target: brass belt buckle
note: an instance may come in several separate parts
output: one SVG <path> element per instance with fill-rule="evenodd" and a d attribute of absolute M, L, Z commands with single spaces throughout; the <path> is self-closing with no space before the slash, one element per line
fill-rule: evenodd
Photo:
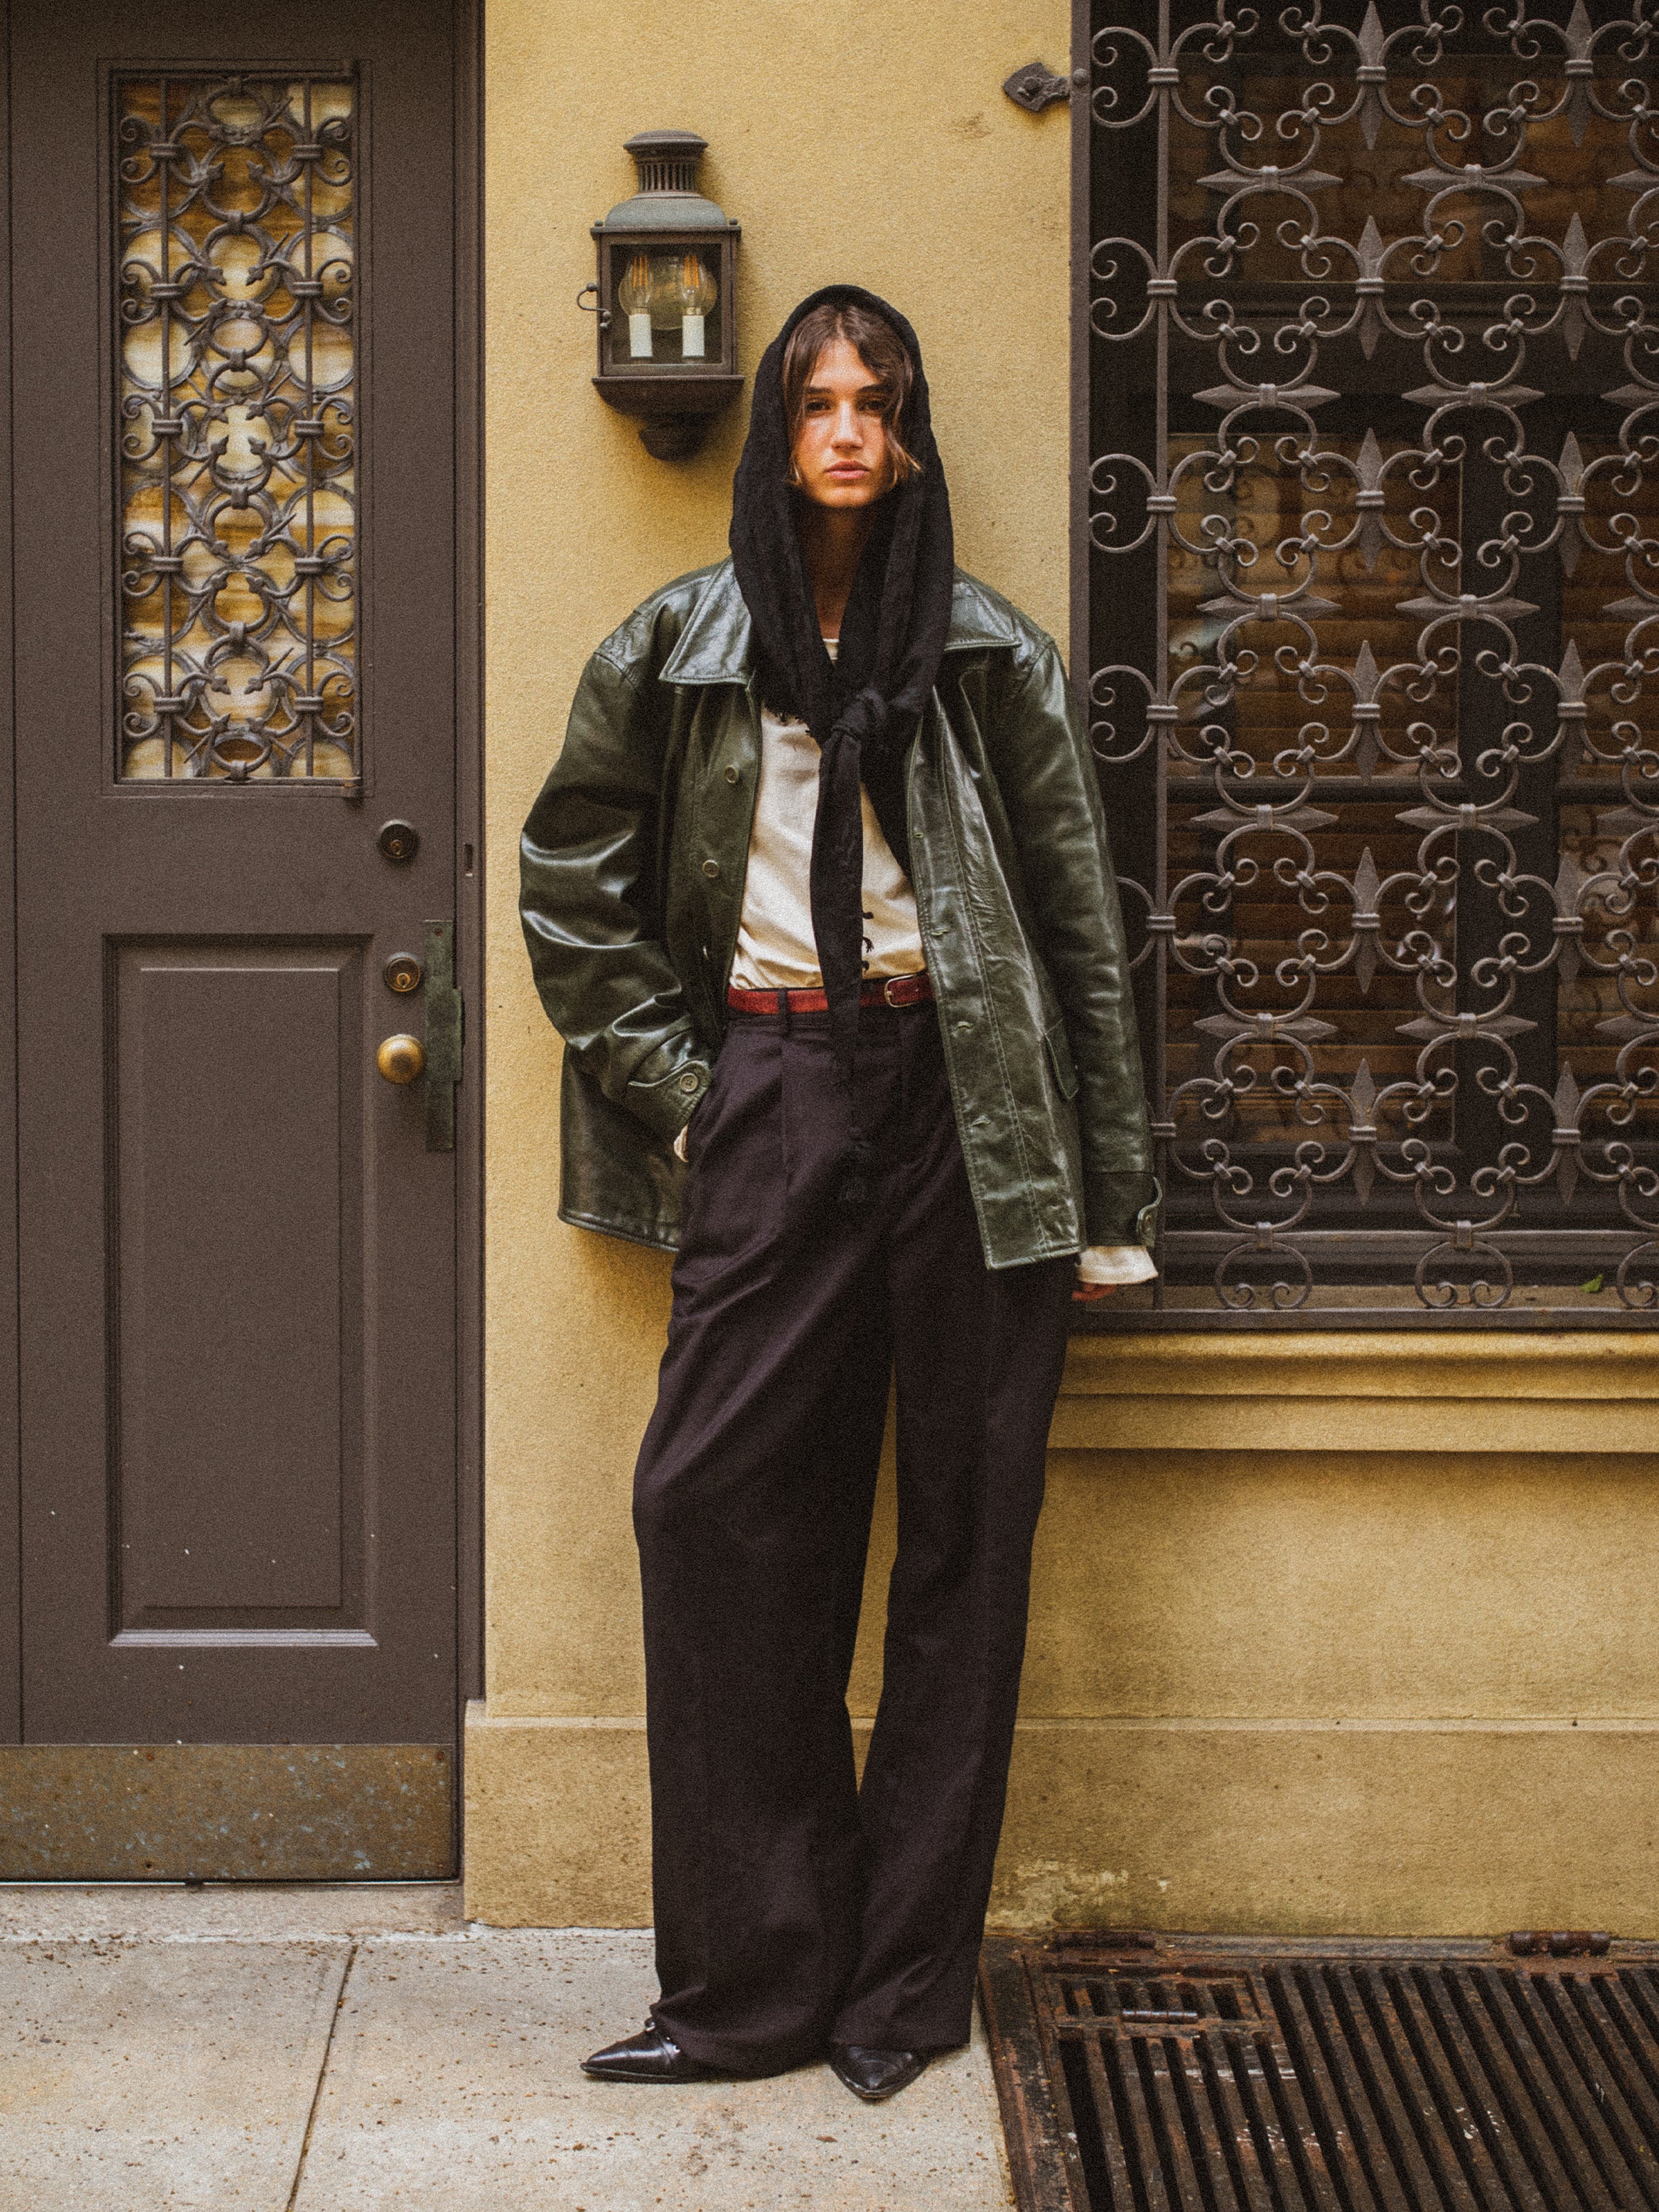
<path fill-rule="evenodd" d="M 907 984 L 914 985 L 917 980 L 915 976 L 901 975 L 885 979 L 883 985 L 883 1000 L 889 1008 L 899 1008 L 914 1002 L 909 997 L 896 995 Z"/>

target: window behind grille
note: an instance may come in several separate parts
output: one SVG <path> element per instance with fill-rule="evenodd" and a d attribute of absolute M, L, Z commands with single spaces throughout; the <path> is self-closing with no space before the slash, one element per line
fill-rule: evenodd
<path fill-rule="evenodd" d="M 1358 1318 L 1638 1325 L 1659 1296 L 1659 16 L 1583 4 L 1534 15 L 1400 0 L 1232 11 L 1188 0 L 1094 0 L 1078 308 L 1088 319 L 1075 675 L 1086 694 L 1130 929 L 1167 1213 L 1159 1286 L 1114 1302 L 1111 1320 L 1346 1324 Z"/>

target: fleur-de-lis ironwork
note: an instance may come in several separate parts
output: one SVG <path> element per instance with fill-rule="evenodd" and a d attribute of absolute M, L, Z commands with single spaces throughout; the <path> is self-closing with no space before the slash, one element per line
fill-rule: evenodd
<path fill-rule="evenodd" d="M 1115 434 L 1093 447 L 1088 477 L 1089 697 L 1107 811 L 1118 842 L 1168 1205 L 1160 1302 L 1180 1317 L 1438 1313 L 1470 1321 L 1540 1305 L 1574 1322 L 1638 1316 L 1659 1305 L 1659 15 L 1651 0 L 1578 0 L 1547 15 L 1517 0 L 1474 9 L 1443 0 L 1288 0 L 1274 12 L 1223 0 L 1097 0 L 1086 106 L 1100 222 L 1088 242 L 1092 421 Z"/>

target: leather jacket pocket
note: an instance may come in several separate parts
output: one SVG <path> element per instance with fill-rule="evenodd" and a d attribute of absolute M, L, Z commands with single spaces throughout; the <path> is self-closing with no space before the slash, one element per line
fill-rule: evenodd
<path fill-rule="evenodd" d="M 1045 1031 L 1045 1042 L 1056 1083 L 1062 1097 L 1068 1102 L 1074 1100 L 1079 1092 L 1079 1082 L 1063 1021 L 1057 1021 Z"/>

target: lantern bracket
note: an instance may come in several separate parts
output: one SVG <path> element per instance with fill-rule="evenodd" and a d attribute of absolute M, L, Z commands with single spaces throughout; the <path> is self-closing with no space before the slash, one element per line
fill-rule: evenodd
<path fill-rule="evenodd" d="M 1055 74 L 1038 59 L 1018 68 L 1004 82 L 1001 89 L 1013 102 L 1034 115 L 1041 113 L 1048 106 L 1069 100 L 1074 87 L 1080 88 L 1087 84 L 1087 72 L 1079 70 L 1067 76 Z"/>
<path fill-rule="evenodd" d="M 591 228 L 598 258 L 596 279 L 580 289 L 576 306 L 595 317 L 598 340 L 595 389 L 607 405 L 637 421 L 645 450 L 660 460 L 688 459 L 700 449 L 712 420 L 736 401 L 745 381 L 737 369 L 736 264 L 741 226 L 698 189 L 698 171 L 707 143 L 695 131 L 677 129 L 641 131 L 625 143 L 638 169 L 636 190 Z"/>

